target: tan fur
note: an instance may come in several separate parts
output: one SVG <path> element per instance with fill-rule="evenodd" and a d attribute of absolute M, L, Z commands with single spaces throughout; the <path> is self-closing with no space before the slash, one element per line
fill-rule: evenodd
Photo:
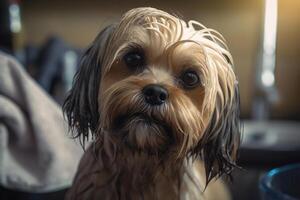
<path fill-rule="evenodd" d="M 211 126 L 212 120 L 221 122 L 225 106 L 229 111 L 234 103 L 236 79 L 232 67 L 233 61 L 223 38 L 218 32 L 207 28 L 195 21 L 186 22 L 163 11 L 152 8 L 137 8 L 127 12 L 120 21 L 106 43 L 105 51 L 101 49 L 101 71 L 98 101 L 100 117 L 94 141 L 85 154 L 81 162 L 72 187 L 68 194 L 67 199 L 146 199 L 173 199 L 189 200 L 204 199 L 219 199 L 221 194 L 222 199 L 228 199 L 229 195 L 220 180 L 213 180 L 204 191 L 207 179 L 204 164 L 198 155 L 202 154 L 202 150 L 197 148 L 216 137 L 218 127 Z M 158 84 L 166 88 L 169 96 L 167 102 L 161 106 L 153 107 L 145 104 L 141 89 L 150 84 Z M 127 68 L 122 58 L 129 49 L 137 46 L 143 49 L 146 58 L 147 66 L 143 71 L 136 73 Z M 184 70 L 191 68 L 200 74 L 201 84 L 194 89 L 186 90 L 176 81 Z M 130 113 L 141 113 L 157 120 L 149 125 L 138 117 L 126 118 Z M 125 125 L 119 130 L 114 128 L 116 121 L 123 116 L 126 117 Z M 207 133 L 208 127 L 216 132 Z M 231 151 L 236 151 L 236 144 Z M 215 171 L 220 170 L 216 164 Z M 174 140 L 170 142 L 170 134 Z M 124 137 L 119 136 L 125 133 Z"/>

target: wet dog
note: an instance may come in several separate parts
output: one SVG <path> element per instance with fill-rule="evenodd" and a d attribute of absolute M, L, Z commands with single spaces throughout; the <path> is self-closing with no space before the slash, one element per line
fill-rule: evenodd
<path fill-rule="evenodd" d="M 136 8 L 125 13 L 119 22 L 104 29 L 86 51 L 82 58 L 80 68 L 74 79 L 74 84 L 64 104 L 63 108 L 74 136 L 80 138 L 83 144 L 91 136 L 93 141 L 81 160 L 73 185 L 67 195 L 67 199 L 134 199 L 183 199 L 212 199 L 215 194 L 223 190 L 220 183 L 208 183 L 213 179 L 217 178 L 224 174 L 229 174 L 236 165 L 235 160 L 240 141 L 239 108 L 238 84 L 233 69 L 233 60 L 223 38 L 217 31 L 210 29 L 195 21 L 186 22 L 161 10 L 150 8 Z M 212 185 L 219 184 L 214 190 Z"/>

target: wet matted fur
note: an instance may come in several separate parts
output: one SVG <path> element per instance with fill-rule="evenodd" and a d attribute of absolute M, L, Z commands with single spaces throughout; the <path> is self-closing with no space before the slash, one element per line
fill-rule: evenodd
<path fill-rule="evenodd" d="M 82 58 L 80 68 L 75 77 L 73 86 L 64 104 L 63 108 L 74 136 L 79 138 L 83 145 L 92 136 L 93 142 L 85 153 L 79 166 L 73 185 L 67 195 L 67 199 L 122 199 L 126 200 L 137 199 L 211 199 L 213 195 L 223 188 L 220 184 L 215 191 L 210 192 L 218 183 L 209 182 L 225 174 L 229 175 L 234 167 L 240 140 L 238 84 L 233 69 L 233 61 L 224 39 L 217 31 L 210 29 L 195 21 L 186 22 L 161 10 L 150 8 L 137 8 L 126 12 L 119 22 L 104 29 L 86 51 Z M 145 100 L 144 88 L 154 84 L 167 91 L 166 101 L 158 105 L 151 105 Z M 209 183 L 207 190 L 203 193 L 205 186 Z M 132 56 L 128 62 L 125 57 Z"/>

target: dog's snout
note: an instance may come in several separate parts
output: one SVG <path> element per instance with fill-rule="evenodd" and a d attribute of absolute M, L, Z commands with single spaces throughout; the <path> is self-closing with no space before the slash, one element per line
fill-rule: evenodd
<path fill-rule="evenodd" d="M 168 97 L 168 93 L 166 89 L 160 85 L 156 84 L 151 84 L 146 86 L 145 86 L 142 91 L 144 95 L 146 102 L 150 104 L 151 105 L 160 105 L 164 103 L 167 99 Z"/>

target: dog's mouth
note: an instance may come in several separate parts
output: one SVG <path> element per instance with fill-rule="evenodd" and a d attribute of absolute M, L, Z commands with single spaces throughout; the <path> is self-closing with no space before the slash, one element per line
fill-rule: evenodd
<path fill-rule="evenodd" d="M 115 136 L 122 139 L 121 140 L 124 144 L 134 150 L 136 150 L 149 153 L 149 154 L 166 152 L 170 146 L 174 143 L 174 138 L 171 127 L 164 121 L 144 113 L 134 113 L 132 114 L 128 114 L 122 115 L 118 117 L 114 121 L 113 130 Z"/>

